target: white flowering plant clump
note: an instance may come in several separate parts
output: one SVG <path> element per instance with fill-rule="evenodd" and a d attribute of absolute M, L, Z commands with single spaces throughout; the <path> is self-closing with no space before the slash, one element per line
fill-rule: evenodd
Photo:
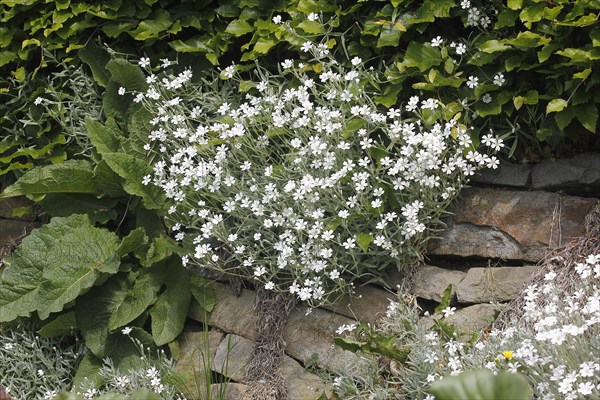
<path fill-rule="evenodd" d="M 272 74 L 257 66 L 254 80 L 242 80 L 239 66 L 232 65 L 221 72 L 221 79 L 237 82 L 245 93 L 244 97 L 208 82 L 194 83 L 189 68 L 178 74 L 152 71 L 146 58 L 139 63 L 149 71 L 147 91 L 136 94 L 135 101 L 140 102 L 150 111 L 152 128 L 146 148 L 154 173 L 145 177 L 143 184 L 159 185 L 172 203 L 168 215 L 176 239 L 191 251 L 182 261 L 255 281 L 266 289 L 292 293 L 300 300 L 316 305 L 351 288 L 355 278 L 376 274 L 389 265 L 409 266 L 419 255 L 424 243 L 439 227 L 439 218 L 466 181 L 478 169 L 498 166 L 498 160 L 491 154 L 503 146 L 502 140 L 490 134 L 483 138 L 485 152 L 479 152 L 472 142 L 467 127 L 461 124 L 460 103 L 449 108 L 432 98 L 413 97 L 403 107 L 384 109 L 374 103 L 375 74 L 357 57 L 342 63 L 336 61 L 327 45 L 307 42 L 301 47 L 306 54 L 305 60 L 284 60 L 279 74 Z"/>
<path fill-rule="evenodd" d="M 412 313 L 403 303 L 392 302 L 380 329 L 401 338 L 413 348 L 406 363 L 402 368 L 395 369 L 396 377 L 387 382 L 389 398 L 416 399 L 435 399 L 427 392 L 430 384 L 448 375 L 457 375 L 464 371 L 482 368 L 495 372 L 504 370 L 525 375 L 528 379 L 536 399 L 591 399 L 600 397 L 600 362 L 598 358 L 600 343 L 598 332 L 600 317 L 600 254 L 588 256 L 574 267 L 581 283 L 576 290 L 566 293 L 554 280 L 556 273 L 551 271 L 546 274 L 542 283 L 530 285 L 525 291 L 522 326 L 511 325 L 500 329 L 495 329 L 472 343 L 461 342 L 440 332 L 424 330 L 416 324 L 417 314 L 413 309 L 413 323 L 406 323 L 406 317 Z M 351 378 L 339 378 L 336 383 L 340 395 L 357 393 L 357 389 Z M 380 389 L 374 388 L 362 389 L 361 395 L 365 397 Z"/>

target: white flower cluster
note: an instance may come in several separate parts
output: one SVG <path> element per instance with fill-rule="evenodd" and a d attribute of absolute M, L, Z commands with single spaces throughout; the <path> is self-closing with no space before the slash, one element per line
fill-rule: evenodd
<path fill-rule="evenodd" d="M 144 178 L 143 184 L 159 185 L 173 203 L 169 211 L 176 239 L 192 249 L 184 261 L 257 280 L 270 290 L 289 291 L 301 300 L 317 304 L 323 302 L 334 289 L 350 289 L 349 281 L 368 271 L 368 264 L 377 265 L 376 258 L 407 260 L 417 255 L 428 231 L 475 169 L 498 166 L 498 159 L 474 149 L 467 129 L 457 118 L 443 117 L 446 108 L 436 100 L 413 97 L 405 108 L 413 116 L 406 116 L 402 109 L 379 109 L 366 89 L 371 74 L 357 57 L 350 61 L 351 69 L 344 68 L 317 44 L 304 44 L 304 48 L 316 57 L 308 63 L 285 60 L 282 75 L 274 76 L 260 69 L 261 79 L 241 102 L 233 96 L 219 97 L 219 89 L 207 89 L 191 83 L 191 71 L 150 81 L 149 90 L 136 96 L 152 114 L 152 128 L 146 148 L 153 163 L 154 173 Z M 485 142 L 491 152 L 502 146 L 501 140 L 490 136 Z M 422 122 L 422 112 L 438 116 L 428 125 Z M 226 78 L 235 76 L 235 65 L 220 76 Z"/>
<path fill-rule="evenodd" d="M 523 327 L 509 327 L 502 330 L 493 330 L 473 345 L 458 342 L 453 338 L 449 339 L 435 332 L 425 334 L 416 340 L 409 361 L 412 367 L 400 370 L 406 375 L 400 377 L 407 390 L 419 393 L 408 398 L 424 398 L 427 394 L 420 389 L 448 374 L 455 375 L 470 369 L 484 368 L 494 371 L 505 370 L 526 375 L 534 391 L 535 398 L 546 399 L 579 399 L 600 397 L 600 362 L 598 356 L 600 345 L 598 330 L 600 320 L 600 255 L 591 255 L 575 266 L 576 277 L 581 283 L 574 293 L 565 293 L 555 282 L 556 272 L 548 272 L 542 284 L 528 286 L 525 295 L 524 317 L 527 324 Z M 388 319 L 398 319 L 399 303 L 392 303 L 388 310 Z"/>

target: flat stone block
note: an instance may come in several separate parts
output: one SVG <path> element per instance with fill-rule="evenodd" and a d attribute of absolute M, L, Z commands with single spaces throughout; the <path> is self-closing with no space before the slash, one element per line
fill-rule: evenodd
<path fill-rule="evenodd" d="M 512 300 L 517 297 L 524 285 L 530 278 L 537 266 L 523 266 L 521 267 L 505 267 L 471 268 L 467 271 L 466 276 L 456 287 L 456 291 L 458 302 L 464 304 L 498 302 L 503 302 Z"/>
<path fill-rule="evenodd" d="M 538 261 L 546 255 L 547 251 L 565 244 L 572 240 L 585 234 L 584 221 L 586 214 L 596 205 L 597 199 L 561 195 L 553 193 L 538 191 L 529 192 L 482 188 L 469 188 L 462 191 L 462 197 L 450 210 L 455 214 L 447 220 L 448 226 L 439 239 L 429 242 L 428 251 L 431 255 L 494 258 L 512 260 Z"/>
<path fill-rule="evenodd" d="M 451 284 L 453 285 L 453 298 L 456 291 L 456 286 L 462 281 L 465 276 L 465 272 L 445 269 L 433 266 L 425 265 L 420 265 L 417 270 L 414 279 L 414 284 L 412 290 L 413 294 L 421 298 L 432 300 L 439 302 L 441 301 L 443 294 L 447 287 Z"/>

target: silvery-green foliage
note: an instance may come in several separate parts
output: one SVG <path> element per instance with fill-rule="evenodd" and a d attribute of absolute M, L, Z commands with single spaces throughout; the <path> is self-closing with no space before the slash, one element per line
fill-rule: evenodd
<path fill-rule="evenodd" d="M 78 359 L 82 356 L 84 350 L 81 342 L 71 338 L 48 338 L 40 336 L 31 327 L 23 326 L 5 327 L 0 331 L 0 386 L 4 387 L 12 399 L 50 399 L 60 392 L 67 390 L 74 375 Z"/>
<path fill-rule="evenodd" d="M 177 75 L 148 73 L 148 90 L 136 93 L 135 101 L 143 103 L 150 114 L 151 129 L 146 150 L 154 170 L 142 183 L 160 186 L 172 203 L 168 213 L 176 239 L 190 250 L 184 261 L 253 280 L 268 290 L 287 291 L 314 305 L 352 288 L 352 281 L 361 276 L 377 274 L 391 265 L 400 269 L 411 265 L 420 255 L 426 241 L 440 227 L 439 218 L 475 169 L 498 166 L 497 159 L 477 150 L 461 120 L 463 105 L 457 102 L 449 107 L 432 98 L 413 97 L 400 109 L 379 109 L 373 101 L 376 76 L 358 57 L 345 61 L 351 67 L 347 68 L 330 56 L 328 45 L 308 42 L 302 46 L 307 55 L 303 60 L 286 60 L 281 63 L 279 76 L 258 67 L 254 80 L 241 80 L 234 64 L 222 71 L 221 78 L 237 80 L 245 96 L 234 95 L 206 83 L 192 83 L 192 71 L 187 69 Z M 492 152 L 503 146 L 502 141 L 489 134 L 481 142 Z M 141 59 L 139 64 L 149 68 L 149 60 Z"/>

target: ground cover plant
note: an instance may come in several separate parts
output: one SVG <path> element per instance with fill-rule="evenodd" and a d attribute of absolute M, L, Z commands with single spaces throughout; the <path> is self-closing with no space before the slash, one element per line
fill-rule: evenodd
<path fill-rule="evenodd" d="M 89 350 L 78 368 L 100 379 L 76 390 L 83 396 L 119 388 L 118 376 L 128 368 L 137 368 L 140 386 L 161 345 L 174 355 L 192 297 L 209 312 L 215 300 L 206 280 L 194 273 L 214 271 L 258 288 L 264 304 L 277 304 L 288 311 L 296 300 L 315 305 L 334 300 L 357 280 L 383 280 L 385 268 L 407 269 L 418 260 L 428 239 L 441 229 L 440 217 L 476 169 L 497 167 L 496 152 L 527 159 L 568 154 L 598 145 L 597 124 L 598 1 L 421 1 L 402 0 L 359 2 L 325 0 L 193 2 L 180 1 L 42 2 L 0 1 L 0 89 L 2 117 L 0 148 L 1 199 L 28 195 L 51 221 L 33 233 L 0 268 L 0 323 L 31 317 L 49 337 L 78 333 Z M 391 342 L 384 348 L 401 362 L 415 355 Z M 138 343 L 150 348 L 151 358 L 140 361 Z M 368 341 L 360 340 L 353 347 L 374 352 Z M 281 348 L 276 337 L 260 348 Z M 365 327 L 361 329 L 381 341 L 385 338 Z M 440 332 L 451 329 L 440 321 Z"/>

